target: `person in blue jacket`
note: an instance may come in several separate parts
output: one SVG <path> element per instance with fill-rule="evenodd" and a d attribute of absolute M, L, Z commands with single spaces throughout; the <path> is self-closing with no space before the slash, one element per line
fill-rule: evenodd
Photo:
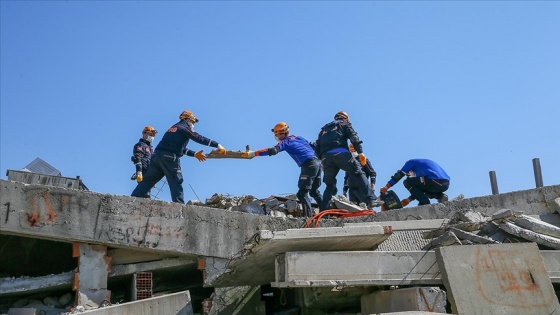
<path fill-rule="evenodd" d="M 427 159 L 411 159 L 406 162 L 402 168 L 395 173 L 384 187 L 380 189 L 381 194 L 387 193 L 387 190 L 395 184 L 406 175 L 408 177 L 403 181 L 404 186 L 408 189 L 411 194 L 408 198 L 401 201 L 403 207 L 407 205 L 414 200 L 418 200 L 420 205 L 430 204 L 430 199 L 436 199 L 440 202 L 448 201 L 448 197 L 444 192 L 448 190 L 450 183 L 450 178 L 443 168 L 434 161 Z"/>
<path fill-rule="evenodd" d="M 139 183 L 142 182 L 144 174 L 146 174 L 148 167 L 150 164 L 151 158 L 153 151 L 152 143 L 154 139 L 157 132 L 152 126 L 146 126 L 142 132 L 142 138 L 134 145 L 133 150 L 133 155 L 131 156 L 131 160 L 135 166 L 135 173 L 132 175 L 131 180 L 135 180 Z M 149 196 L 149 190 L 146 195 Z"/>
<path fill-rule="evenodd" d="M 314 214 L 308 194 L 314 198 L 318 205 L 321 205 L 322 199 L 318 189 L 321 183 L 321 164 L 319 160 L 316 156 L 313 148 L 309 141 L 300 136 L 293 135 L 289 135 L 289 126 L 284 122 L 280 122 L 271 130 L 274 134 L 275 138 L 278 142 L 276 146 L 255 151 L 248 151 L 242 156 L 250 158 L 257 156 L 273 156 L 280 152 L 285 151 L 289 154 L 300 168 L 300 174 L 298 182 L 298 191 L 296 195 L 302 206 L 304 215 L 311 218 Z"/>
<path fill-rule="evenodd" d="M 149 198 L 148 191 L 160 180 L 165 176 L 170 187 L 171 197 L 173 202 L 184 203 L 183 190 L 182 184 L 183 178 L 180 162 L 180 157 L 184 155 L 195 157 L 201 162 L 207 160 L 202 150 L 195 152 L 186 147 L 189 141 L 192 140 L 200 144 L 216 148 L 218 148 L 220 154 L 226 154 L 226 149 L 217 142 L 201 135 L 194 131 L 194 124 L 199 121 L 191 111 L 185 110 L 179 115 L 180 121 L 175 124 L 168 129 L 155 149 L 150 165 L 143 179 L 132 192 L 131 196 Z"/>

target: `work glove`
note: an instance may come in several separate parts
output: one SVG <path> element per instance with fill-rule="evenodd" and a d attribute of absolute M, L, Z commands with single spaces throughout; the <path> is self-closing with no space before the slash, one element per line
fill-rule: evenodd
<path fill-rule="evenodd" d="M 366 165 L 367 161 L 367 160 L 366 156 L 362 153 L 361 153 L 358 155 L 360 163 L 362 166 Z"/>
<path fill-rule="evenodd" d="M 201 150 L 195 153 L 195 158 L 199 159 L 198 160 L 198 161 L 203 162 L 206 160 L 206 156 L 204 155 L 203 150 Z"/>
<path fill-rule="evenodd" d="M 391 187 L 388 183 L 387 185 L 383 187 L 380 189 L 380 193 L 384 195 L 384 193 L 385 195 L 390 187 Z"/>
<path fill-rule="evenodd" d="M 226 149 L 220 144 L 219 143 L 217 147 L 219 151 L 218 153 L 221 154 L 226 155 Z"/>
<path fill-rule="evenodd" d="M 405 207 L 411 202 L 409 198 L 407 198 L 403 200 L 402 199 L 401 204 L 404 208 Z"/>
<path fill-rule="evenodd" d="M 143 178 L 142 172 L 136 172 L 136 180 L 138 183 L 142 182 Z"/>
<path fill-rule="evenodd" d="M 250 151 L 247 151 L 243 153 L 242 153 L 241 157 L 246 158 L 250 158 L 255 157 L 255 153 L 256 152 L 248 150 Z"/>

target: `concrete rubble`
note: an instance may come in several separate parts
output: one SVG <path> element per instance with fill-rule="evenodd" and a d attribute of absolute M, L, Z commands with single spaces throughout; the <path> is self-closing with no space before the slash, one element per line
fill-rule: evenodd
<path fill-rule="evenodd" d="M 316 228 L 303 228 L 308 218 L 302 217 L 301 207 L 294 196 L 273 196 L 263 199 L 247 196 L 214 195 L 203 201 L 189 201 L 187 205 L 97 193 L 64 187 L 0 180 L 0 314 L 257 314 L 296 315 L 351 314 L 557 314 L 560 281 L 560 185 L 490 196 L 454 199 L 448 202 L 388 211 L 372 215 L 347 218 L 323 218 Z M 350 212 L 362 210 L 338 196 L 335 205 Z M 39 182 L 52 183 L 59 182 L 41 177 Z M 140 296 L 148 289 L 149 297 Z"/>

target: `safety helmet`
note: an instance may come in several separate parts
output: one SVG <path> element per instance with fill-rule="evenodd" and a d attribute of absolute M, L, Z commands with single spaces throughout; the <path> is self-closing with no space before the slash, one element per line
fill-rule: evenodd
<path fill-rule="evenodd" d="M 155 136 L 155 135 L 157 132 L 157 130 L 151 126 L 147 126 L 143 129 L 142 133 L 144 134 L 148 134 L 150 136 Z"/>
<path fill-rule="evenodd" d="M 340 119 L 342 119 L 346 121 L 350 121 L 349 115 L 344 111 L 339 111 L 339 112 L 335 114 L 334 118 L 335 120 Z"/>
<path fill-rule="evenodd" d="M 289 130 L 289 126 L 284 122 L 279 122 L 281 123 L 276 124 L 273 129 L 270 130 L 275 133 L 273 134 L 276 136 L 277 136 L 281 134 L 288 134 Z"/>
<path fill-rule="evenodd" d="M 192 123 L 196 123 L 199 121 L 192 112 L 188 110 L 184 110 L 180 115 L 179 117 L 181 120 L 185 119 L 191 121 Z"/>
<path fill-rule="evenodd" d="M 356 151 L 352 143 L 350 143 L 349 146 L 349 151 L 352 152 L 356 152 Z"/>

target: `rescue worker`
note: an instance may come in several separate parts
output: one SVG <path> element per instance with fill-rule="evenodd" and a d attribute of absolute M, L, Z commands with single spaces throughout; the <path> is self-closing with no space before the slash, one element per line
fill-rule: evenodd
<path fill-rule="evenodd" d="M 380 189 L 381 194 L 385 194 L 389 188 L 396 184 L 401 179 L 406 175 L 407 179 L 404 180 L 403 184 L 411 194 L 409 197 L 401 201 L 403 208 L 414 200 L 418 200 L 420 205 L 430 204 L 430 199 L 436 199 L 440 202 L 448 201 L 448 197 L 444 192 L 449 189 L 450 178 L 443 168 L 434 161 L 427 159 L 411 159 L 406 162 L 402 168 L 395 173 L 384 187 Z"/>
<path fill-rule="evenodd" d="M 285 151 L 289 154 L 300 168 L 300 174 L 298 182 L 298 191 L 296 195 L 302 206 L 304 215 L 311 218 L 314 214 L 308 194 L 314 198 L 319 206 L 322 202 L 322 198 L 318 189 L 321 183 L 321 164 L 315 153 L 315 152 L 309 141 L 300 136 L 292 135 L 289 134 L 289 126 L 284 122 L 280 122 L 271 129 L 278 144 L 273 147 L 263 149 L 256 151 L 248 151 L 241 156 L 250 158 L 256 156 L 273 156 L 280 152 Z"/>
<path fill-rule="evenodd" d="M 346 171 L 349 177 L 356 177 L 352 179 L 356 182 L 357 189 L 364 196 L 366 204 L 369 210 L 378 205 L 377 198 L 373 192 L 361 167 L 367 163 L 367 159 L 362 150 L 362 145 L 357 133 L 352 126 L 348 115 L 345 111 L 340 111 L 334 115 L 334 120 L 322 127 L 317 139 L 315 149 L 316 153 L 320 158 L 322 163 L 324 175 L 323 181 L 326 185 L 322 198 L 323 203 L 320 207 L 321 212 L 328 209 L 333 195 L 337 194 L 337 182 L 336 177 L 340 169 Z M 352 143 L 358 154 L 358 158 L 359 162 L 353 158 L 348 146 L 348 140 Z"/>
<path fill-rule="evenodd" d="M 131 180 L 135 180 L 139 183 L 142 182 L 143 178 L 147 171 L 151 158 L 153 150 L 152 143 L 154 139 L 157 132 L 152 126 L 146 126 L 142 132 L 142 138 L 139 139 L 138 143 L 135 144 L 133 148 L 133 155 L 131 156 L 131 160 L 135 166 L 135 173 L 132 175 Z M 146 197 L 149 197 L 149 190 L 148 192 Z"/>
<path fill-rule="evenodd" d="M 226 154 L 226 149 L 217 142 L 198 134 L 194 129 L 194 124 L 199 121 L 191 111 L 185 110 L 179 115 L 180 121 L 175 124 L 168 129 L 155 149 L 150 165 L 143 179 L 132 192 L 131 196 L 140 197 L 146 197 L 146 193 L 160 180 L 165 176 L 169 185 L 171 194 L 171 198 L 173 202 L 184 203 L 183 190 L 182 184 L 183 178 L 180 162 L 181 156 L 186 155 L 191 157 L 195 157 L 201 162 L 207 160 L 202 150 L 195 152 L 186 148 L 190 139 L 200 144 L 220 149 L 219 154 Z"/>
<path fill-rule="evenodd" d="M 356 177 L 352 177 L 346 172 L 344 179 L 343 195 L 347 196 L 351 202 L 358 204 L 367 202 L 365 197 L 359 187 L 360 180 L 356 182 Z M 372 165 L 369 158 L 366 158 L 366 164 L 362 166 L 362 170 L 369 181 L 369 184 L 372 191 L 375 192 L 375 188 L 376 178 L 377 174 Z M 358 159 L 358 154 L 354 148 L 353 144 L 349 144 L 349 149 L 354 159 Z M 359 162 L 359 160 L 356 161 Z"/>

